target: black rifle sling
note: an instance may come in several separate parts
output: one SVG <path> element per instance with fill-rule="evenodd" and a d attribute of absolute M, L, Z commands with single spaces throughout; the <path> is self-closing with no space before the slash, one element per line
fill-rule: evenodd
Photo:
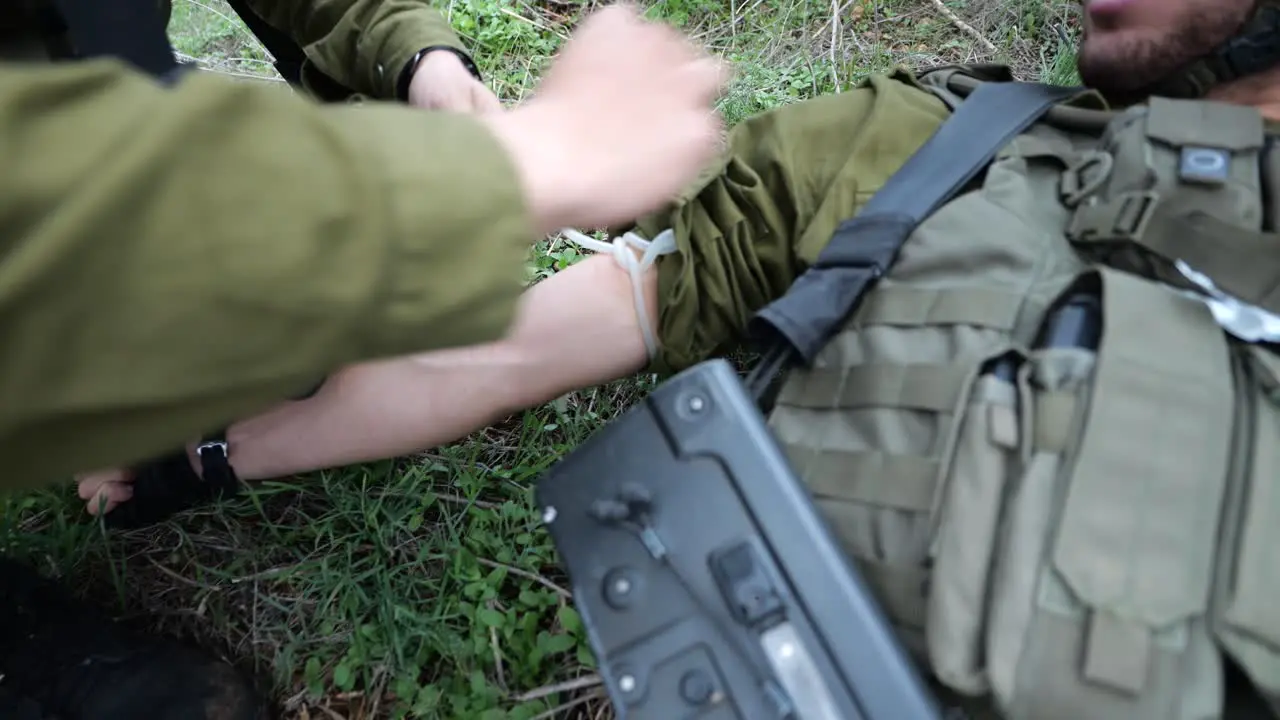
<path fill-rule="evenodd" d="M 784 295 L 757 312 L 748 329 L 753 337 L 764 342 L 767 351 L 746 382 L 757 399 L 762 402 L 776 376 L 795 361 L 810 366 L 820 350 L 857 307 L 875 282 L 888 271 L 902 246 L 920 223 L 952 198 L 992 161 L 997 153 L 1056 104 L 1081 94 L 1082 89 L 1033 83 L 997 82 L 980 84 L 919 150 L 874 194 L 856 216 L 843 222 L 812 266 L 795 281 Z"/>
<path fill-rule="evenodd" d="M 80 58 L 103 57 L 116 57 L 157 78 L 169 78 L 179 68 L 156 0 L 51 0 L 62 17 L 75 55 Z"/>

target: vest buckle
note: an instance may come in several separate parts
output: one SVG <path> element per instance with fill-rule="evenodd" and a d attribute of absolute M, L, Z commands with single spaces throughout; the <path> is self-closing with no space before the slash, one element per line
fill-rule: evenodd
<path fill-rule="evenodd" d="M 1114 158 L 1110 153 L 1100 150 L 1090 150 L 1082 153 L 1070 163 L 1060 176 L 1060 197 L 1064 205 L 1071 208 L 1078 206 L 1081 201 L 1095 192 L 1109 179 L 1114 165 Z"/>
<path fill-rule="evenodd" d="M 1098 242 L 1135 241 L 1144 235 L 1158 205 L 1160 195 L 1152 191 L 1130 191 L 1106 200 L 1091 199 L 1077 209 L 1067 229 L 1068 239 L 1080 242 Z"/>

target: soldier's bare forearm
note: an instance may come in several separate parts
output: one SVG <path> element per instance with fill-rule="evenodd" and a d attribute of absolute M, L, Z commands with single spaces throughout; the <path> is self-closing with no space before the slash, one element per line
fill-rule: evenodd
<path fill-rule="evenodd" d="M 238 476 L 247 481 L 416 453 L 457 440 L 508 415 L 551 400 L 564 393 L 630 375 L 646 365 L 646 351 L 633 305 L 630 279 L 611 257 L 593 256 L 532 287 L 521 301 L 511 333 L 499 342 L 351 366 L 335 375 L 312 398 L 287 404 L 232 426 L 228 432 L 231 460 Z M 655 272 L 650 270 L 645 279 L 650 318 L 656 317 Z"/>
<path fill-rule="evenodd" d="M 521 298 L 515 321 L 507 337 L 497 342 L 352 365 L 335 374 L 310 398 L 281 405 L 232 425 L 226 432 L 230 463 L 241 481 L 261 480 L 416 453 L 458 440 L 509 415 L 553 399 L 569 391 L 607 382 L 644 369 L 647 352 L 635 310 L 630 276 L 611 256 L 593 256 L 534 286 Z M 109 512 L 132 496 L 131 485 L 117 469 L 81 475 L 79 492 L 90 513 Z M 642 278 L 648 318 L 657 318 L 656 271 L 651 268 Z M 200 471 L 193 444 L 188 447 L 193 469 Z"/>

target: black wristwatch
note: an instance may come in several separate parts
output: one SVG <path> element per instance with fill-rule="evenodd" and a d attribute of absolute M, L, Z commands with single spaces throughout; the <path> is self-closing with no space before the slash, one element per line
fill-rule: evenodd
<path fill-rule="evenodd" d="M 240 483 L 230 463 L 229 456 L 229 446 L 224 432 L 220 431 L 204 437 L 196 447 L 196 454 L 201 465 L 201 477 L 218 494 L 234 495 L 238 491 Z"/>
<path fill-rule="evenodd" d="M 396 88 L 396 97 L 403 102 L 409 102 L 409 89 L 412 79 L 424 57 L 430 52 L 440 50 L 448 51 L 458 57 L 470 74 L 478 80 L 482 81 L 481 73 L 472 59 L 464 52 L 456 48 L 445 45 L 434 45 L 419 50 L 405 65 L 398 76 Z"/>

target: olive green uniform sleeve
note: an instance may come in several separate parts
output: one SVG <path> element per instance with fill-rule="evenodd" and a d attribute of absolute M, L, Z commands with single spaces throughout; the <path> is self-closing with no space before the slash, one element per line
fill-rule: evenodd
<path fill-rule="evenodd" d="M 476 118 L 393 106 L 319 106 L 278 87 L 197 74 L 168 91 L 110 61 L 60 66 L 0 66 L 0 332 L 5 344 L 0 369 L 0 486 L 43 482 L 74 472 L 143 460 L 314 386 L 328 372 L 351 361 L 495 340 L 503 335 L 525 284 L 525 263 L 536 232 L 509 156 Z"/>
<path fill-rule="evenodd" d="M 394 99 L 398 74 L 414 54 L 425 47 L 443 45 L 465 52 L 463 45 L 441 14 L 425 0 L 247 0 L 250 7 L 267 23 L 289 35 L 304 49 L 309 62 L 330 78 L 358 93 L 381 99 Z"/>
<path fill-rule="evenodd" d="M 650 237 L 668 227 L 674 230 L 679 251 L 658 260 L 658 335 L 662 349 L 649 371 L 664 373 L 677 371 L 709 357 L 733 350 L 754 312 L 778 297 L 813 262 L 841 222 L 854 214 L 934 131 L 949 114 L 944 104 L 918 85 L 907 72 L 873 77 L 851 91 L 792 104 L 748 119 L 734 128 L 721 163 L 669 209 L 641 219 L 636 227 Z"/>

